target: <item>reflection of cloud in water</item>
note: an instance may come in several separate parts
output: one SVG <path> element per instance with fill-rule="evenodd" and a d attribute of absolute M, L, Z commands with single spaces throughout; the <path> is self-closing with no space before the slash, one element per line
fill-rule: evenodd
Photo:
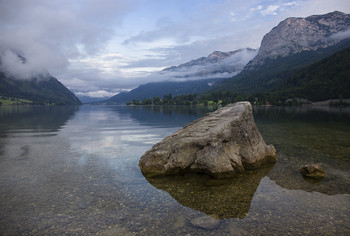
<path fill-rule="evenodd" d="M 79 165 L 83 166 L 94 161 L 96 165 L 106 165 L 119 170 L 128 163 L 133 163 L 133 166 L 137 166 L 138 158 L 148 149 L 163 138 L 171 133 L 172 129 L 160 128 L 153 128 L 151 131 L 148 126 L 140 124 L 137 120 L 133 119 L 129 113 L 118 113 L 119 109 L 125 110 L 126 107 L 83 107 L 65 131 L 70 140 L 70 151 L 76 154 Z"/>
<path fill-rule="evenodd" d="M 129 135 L 121 136 L 121 141 L 134 142 L 146 144 L 153 144 L 157 142 L 161 141 L 161 139 L 158 135 L 150 134 L 138 134 L 134 135 Z"/>
<path fill-rule="evenodd" d="M 137 146 L 142 147 L 151 145 L 161 140 L 161 136 L 154 134 L 143 134 L 133 133 L 129 134 L 124 132 L 124 134 L 120 134 L 119 132 L 102 132 L 98 134 L 95 134 L 93 139 L 90 137 L 79 137 L 80 141 L 78 142 L 72 142 L 71 150 L 79 153 L 82 155 L 92 155 L 101 157 L 106 158 L 117 158 L 126 157 L 130 155 L 130 151 L 134 151 Z"/>

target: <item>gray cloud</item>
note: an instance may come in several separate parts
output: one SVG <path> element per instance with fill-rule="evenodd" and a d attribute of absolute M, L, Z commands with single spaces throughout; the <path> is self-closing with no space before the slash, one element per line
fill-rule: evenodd
<path fill-rule="evenodd" d="M 70 59 L 97 53 L 104 48 L 105 43 L 110 39 L 114 32 L 113 28 L 116 24 L 120 24 L 122 17 L 132 6 L 127 0 L 94 0 L 84 1 L 84 4 L 74 1 L 66 0 L 36 0 L 32 1 L 20 0 L 12 1 L 0 1 L 0 23 L 0 44 L 3 49 L 10 49 L 17 52 L 26 58 L 27 62 L 25 66 L 17 64 L 22 67 L 26 67 L 21 77 L 26 77 L 41 70 L 45 69 L 54 74 L 65 69 L 69 64 Z M 16 62 L 7 51 L 5 52 L 2 59 L 12 65 Z M 7 71 L 18 75 L 22 70 L 14 72 L 10 66 Z"/>
<path fill-rule="evenodd" d="M 35 76 L 40 75 L 46 76 L 47 72 L 39 65 L 35 63 L 32 63 L 32 61 L 29 61 L 19 54 L 12 50 L 8 49 L 4 49 L 0 48 L 0 70 L 4 72 L 9 76 L 11 76 L 16 79 L 29 79 Z"/>

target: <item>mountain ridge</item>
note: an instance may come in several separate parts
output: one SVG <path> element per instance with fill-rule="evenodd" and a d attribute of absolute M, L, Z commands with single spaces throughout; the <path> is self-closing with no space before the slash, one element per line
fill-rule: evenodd
<path fill-rule="evenodd" d="M 265 92 L 271 91 L 279 86 L 284 78 L 301 69 L 331 55 L 336 52 L 350 46 L 350 39 L 331 38 L 340 33 L 350 31 L 350 14 L 347 14 L 335 11 L 324 15 L 316 15 L 303 18 L 288 18 L 281 22 L 263 37 L 257 56 L 245 66 L 245 68 L 237 75 L 232 77 L 213 87 L 209 92 L 225 90 L 229 91 L 246 93 Z M 305 36 L 302 32 L 307 32 Z"/>
<path fill-rule="evenodd" d="M 140 100 L 148 98 L 158 97 L 162 98 L 165 95 L 171 94 L 172 96 L 204 92 L 210 88 L 210 87 L 221 79 L 204 79 L 202 80 L 192 80 L 180 82 L 178 81 L 172 81 L 156 82 L 144 84 L 128 92 L 123 92 L 116 95 L 106 100 L 100 101 L 91 104 L 124 104 L 133 100 L 133 99 Z"/>

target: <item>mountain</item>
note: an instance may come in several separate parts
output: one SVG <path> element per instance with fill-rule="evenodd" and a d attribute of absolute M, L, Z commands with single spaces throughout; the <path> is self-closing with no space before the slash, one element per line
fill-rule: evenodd
<path fill-rule="evenodd" d="M 4 72 L 0 72 L 0 95 L 6 97 L 10 97 L 26 99 L 34 102 L 34 104 L 43 104 L 66 105 L 81 105 L 80 101 L 74 94 L 55 78 L 49 75 L 32 77 L 34 78 L 27 80 L 15 79 L 15 78 L 7 76 Z"/>
<path fill-rule="evenodd" d="M 215 51 L 210 54 L 206 57 L 195 59 L 177 66 L 173 66 L 166 68 L 160 72 L 161 75 L 169 77 L 180 78 L 223 78 L 232 76 L 238 74 L 244 67 L 248 62 L 256 56 L 257 49 L 246 48 L 227 52 Z"/>
<path fill-rule="evenodd" d="M 282 84 L 283 80 L 295 72 L 301 69 L 333 54 L 334 53 L 350 46 L 350 15 L 336 11 L 323 15 L 316 15 L 305 18 L 288 18 L 280 23 L 267 34 L 263 37 L 257 56 L 245 66 L 241 73 L 214 86 L 210 91 L 216 91 L 229 90 L 235 92 L 251 93 L 262 92 L 267 92 L 275 89 Z"/>
<path fill-rule="evenodd" d="M 11 60 L 7 59 L 5 53 L 1 53 L 0 64 L 0 96 L 4 97 L 19 98 L 31 101 L 36 104 L 72 105 L 81 105 L 80 101 L 74 94 L 55 78 L 51 76 L 48 72 L 36 73 L 31 74 L 28 76 L 28 67 L 26 58 L 10 50 L 5 51 Z M 19 76 L 23 72 L 27 72 L 26 77 Z M 26 71 L 22 70 L 24 67 Z M 15 69 L 14 73 L 11 72 Z"/>
<path fill-rule="evenodd" d="M 326 48 L 338 44 L 346 35 L 349 35 L 350 19 L 350 14 L 347 14 L 337 11 L 323 15 L 315 15 L 304 18 L 299 18 L 291 17 L 281 22 L 263 37 L 260 48 L 256 57 L 247 65 L 245 69 L 250 69 L 255 66 L 263 65 L 266 59 L 276 59 L 279 57 L 285 57 L 306 51 L 315 51 L 322 48 Z"/>
<path fill-rule="evenodd" d="M 134 99 L 141 100 L 145 98 L 149 98 L 158 97 L 163 98 L 164 95 L 172 94 L 172 96 L 179 95 L 189 94 L 200 93 L 207 90 L 214 84 L 221 80 L 217 79 L 206 79 L 202 80 L 192 80 L 179 82 L 173 81 L 157 82 L 144 84 L 128 92 L 123 92 L 116 95 L 109 99 L 104 101 L 98 102 L 95 104 L 123 104 Z"/>
<path fill-rule="evenodd" d="M 305 98 L 311 101 L 322 101 L 334 98 L 350 98 L 350 47 L 338 52 L 295 73 L 283 81 L 282 85 L 272 92 L 283 100 L 296 97 L 301 98 Z"/>

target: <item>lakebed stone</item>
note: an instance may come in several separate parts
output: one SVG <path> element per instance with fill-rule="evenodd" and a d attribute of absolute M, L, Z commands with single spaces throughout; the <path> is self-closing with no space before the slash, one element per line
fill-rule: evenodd
<path fill-rule="evenodd" d="M 255 124 L 252 112 L 252 105 L 248 102 L 238 102 L 221 108 L 187 125 L 182 129 L 167 137 L 155 145 L 140 158 L 139 165 L 144 175 L 148 177 L 183 173 L 190 172 L 208 174 L 215 178 L 229 178 L 243 172 L 247 169 L 254 169 L 265 163 L 273 163 L 277 160 L 275 148 L 271 145 L 266 145 L 262 137 Z"/>
<path fill-rule="evenodd" d="M 321 179 L 325 177 L 326 175 L 326 174 L 323 169 L 322 170 L 321 164 L 317 163 L 319 164 L 312 164 L 306 165 L 300 169 L 300 173 L 305 177 L 316 179 Z"/>
<path fill-rule="evenodd" d="M 216 219 L 215 217 L 207 216 L 204 216 L 196 218 L 192 220 L 191 219 L 191 224 L 194 226 L 208 230 L 212 230 L 219 227 L 220 223 L 220 220 Z"/>

